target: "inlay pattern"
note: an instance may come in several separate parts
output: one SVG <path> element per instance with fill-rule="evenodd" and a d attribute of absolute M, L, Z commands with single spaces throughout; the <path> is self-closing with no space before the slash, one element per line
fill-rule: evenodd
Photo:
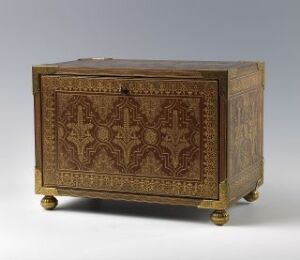
<path fill-rule="evenodd" d="M 168 127 L 167 128 L 163 128 L 162 127 L 161 132 L 166 135 L 163 138 L 163 142 L 162 140 L 161 145 L 169 149 L 169 150 L 171 154 L 171 159 L 173 167 L 176 168 L 179 164 L 180 157 L 179 156 L 182 150 L 186 148 L 190 148 L 191 150 L 191 146 L 190 144 L 187 140 L 187 135 L 190 131 L 186 128 L 183 128 L 179 126 L 178 110 L 173 110 L 172 113 L 172 128 Z"/>
<path fill-rule="evenodd" d="M 217 136 L 218 118 L 217 106 L 218 102 L 218 94 L 217 83 L 213 81 L 202 81 L 190 80 L 182 82 L 178 81 L 144 80 L 113 80 L 105 79 L 46 76 L 42 78 L 42 89 L 43 97 L 46 101 L 43 107 L 43 113 L 48 113 L 49 117 L 44 121 L 45 133 L 43 138 L 45 147 L 44 156 L 49 164 L 48 168 L 44 168 L 47 183 L 65 187 L 105 190 L 121 190 L 125 192 L 148 192 L 154 194 L 171 194 L 179 196 L 186 196 L 216 198 L 218 184 L 217 159 L 218 140 Z M 131 95 L 121 96 L 118 92 L 119 87 L 124 81 L 128 87 Z M 206 86 L 200 88 L 199 83 Z M 55 121 L 58 128 L 54 129 Z M 85 93 L 80 92 L 82 87 Z"/>
<path fill-rule="evenodd" d="M 84 123 L 83 120 L 83 109 L 81 105 L 80 104 L 77 108 L 77 122 L 75 123 L 68 123 L 66 127 L 71 129 L 71 131 L 69 135 L 68 134 L 67 140 L 75 144 L 77 148 L 77 153 L 80 161 L 84 161 L 84 151 L 86 146 L 94 140 L 95 139 L 91 136 L 90 129 L 94 126 L 90 123 Z"/>
<path fill-rule="evenodd" d="M 229 146 L 233 148 L 229 152 L 229 161 L 228 165 L 229 171 L 228 177 L 231 182 L 230 196 L 234 199 L 244 194 L 248 190 L 251 185 L 262 177 L 263 169 L 262 133 L 263 113 L 263 96 L 262 87 L 259 80 L 253 81 L 254 77 L 251 75 L 240 80 L 236 80 L 239 82 L 240 91 L 248 91 L 242 94 L 235 93 L 229 100 L 229 119 L 231 123 L 228 129 L 229 130 L 228 141 Z M 258 73 L 255 78 L 259 78 Z M 236 86 L 236 82 L 233 86 Z"/>

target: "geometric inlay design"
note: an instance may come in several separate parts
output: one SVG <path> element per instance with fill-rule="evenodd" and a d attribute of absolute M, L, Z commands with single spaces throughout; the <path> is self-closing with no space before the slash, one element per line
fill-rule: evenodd
<path fill-rule="evenodd" d="M 218 136 L 218 87 L 216 81 L 182 80 L 167 81 L 155 80 L 106 79 L 86 77 L 69 77 L 43 76 L 42 81 L 42 106 L 44 134 L 43 139 L 43 167 L 45 184 L 71 188 L 158 194 L 177 196 L 217 198 L 218 174 L 217 164 Z M 121 95 L 118 88 L 124 84 L 129 90 L 129 95 Z"/>
<path fill-rule="evenodd" d="M 247 191 L 248 186 L 262 177 L 263 161 L 263 135 L 262 137 L 263 127 L 263 92 L 259 81 L 258 85 L 253 87 L 245 93 L 236 95 L 230 98 L 228 105 L 230 124 L 228 128 L 228 145 L 234 148 L 229 150 L 228 170 L 229 168 L 229 177 L 232 184 L 231 193 L 238 197 L 246 191 Z M 244 84 L 250 86 L 244 82 L 238 86 L 245 88 Z"/>

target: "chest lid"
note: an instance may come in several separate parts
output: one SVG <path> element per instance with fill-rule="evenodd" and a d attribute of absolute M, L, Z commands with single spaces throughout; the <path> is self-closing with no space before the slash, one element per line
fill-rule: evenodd
<path fill-rule="evenodd" d="M 213 74 L 228 72 L 235 75 L 247 73 L 258 70 L 257 69 L 260 63 L 248 61 L 200 61 L 170 60 L 150 60 L 102 58 L 84 58 L 76 60 L 58 63 L 33 66 L 37 68 L 56 68 L 56 73 L 63 74 L 94 75 L 145 76 L 155 77 L 159 76 L 166 77 L 170 76 L 183 77 L 190 77 L 194 76 L 207 78 L 211 75 L 206 72 L 214 73 Z M 198 72 L 204 72 L 202 74 Z"/>

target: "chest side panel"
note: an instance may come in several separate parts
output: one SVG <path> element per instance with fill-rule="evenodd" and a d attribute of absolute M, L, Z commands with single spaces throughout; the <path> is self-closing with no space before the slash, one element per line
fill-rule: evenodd
<path fill-rule="evenodd" d="M 263 176 L 263 76 L 261 71 L 256 72 L 230 81 L 230 95 L 228 107 L 229 118 L 228 131 L 228 177 L 230 184 L 230 188 L 229 195 L 231 200 L 234 201 L 252 191 Z"/>
<path fill-rule="evenodd" d="M 44 185 L 64 188 L 145 194 L 152 194 L 185 197 L 218 198 L 218 81 L 189 80 L 131 79 L 58 76 L 42 76 L 42 82 L 43 178 Z M 125 88 L 129 91 L 129 95 L 121 95 L 120 88 Z"/>

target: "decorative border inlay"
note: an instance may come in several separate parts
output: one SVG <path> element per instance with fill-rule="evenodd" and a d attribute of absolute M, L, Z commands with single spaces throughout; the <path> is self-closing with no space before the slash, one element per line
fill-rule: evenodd
<path fill-rule="evenodd" d="M 92 77 L 50 76 L 42 76 L 41 80 L 42 84 L 42 112 L 43 118 L 42 123 L 43 131 L 43 173 L 45 185 L 84 189 L 105 190 L 136 193 L 174 195 L 179 196 L 202 197 L 214 199 L 218 199 L 218 85 L 217 81 L 195 80 L 163 80 L 143 79 L 139 80 L 127 79 L 104 79 Z M 199 181 L 187 181 L 180 179 L 167 179 L 136 177 L 117 175 L 108 175 L 95 173 L 75 172 L 77 171 L 68 172 L 58 171 L 56 167 L 57 158 L 56 143 L 56 91 L 64 91 L 88 93 L 107 93 L 119 95 L 119 87 L 125 83 L 129 86 L 131 95 L 146 95 L 153 96 L 157 95 L 187 97 L 201 96 L 205 99 L 204 118 L 204 140 L 205 144 L 204 159 L 204 178 L 203 183 Z"/>

